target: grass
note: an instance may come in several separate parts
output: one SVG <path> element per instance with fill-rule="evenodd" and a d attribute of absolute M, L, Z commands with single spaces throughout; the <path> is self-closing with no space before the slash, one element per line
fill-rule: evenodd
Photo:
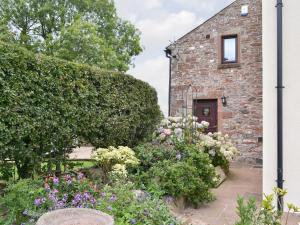
<path fill-rule="evenodd" d="M 66 163 L 62 163 L 60 164 L 61 170 L 62 172 L 71 170 L 76 171 L 80 170 L 81 169 L 87 169 L 91 168 L 95 166 L 94 162 L 90 160 L 67 160 Z M 19 176 L 18 178 L 17 170 L 15 165 L 12 165 L 11 169 L 12 173 L 12 179 L 14 180 L 18 180 Z M 47 162 L 45 162 L 41 164 L 42 171 L 47 171 Z M 54 172 L 56 169 L 55 165 L 53 164 L 52 163 L 51 170 Z M 2 173 L 0 169 L 0 181 L 4 174 Z M 65 165 L 67 165 L 67 168 L 65 168 Z M 10 163 L 13 164 L 13 162 Z"/>

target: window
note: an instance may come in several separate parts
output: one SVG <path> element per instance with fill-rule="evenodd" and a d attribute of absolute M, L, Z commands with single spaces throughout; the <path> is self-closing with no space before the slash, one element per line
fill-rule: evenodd
<path fill-rule="evenodd" d="M 237 35 L 231 35 L 229 36 L 223 36 L 222 39 L 222 64 L 235 63 L 239 62 L 238 61 L 238 40 Z"/>

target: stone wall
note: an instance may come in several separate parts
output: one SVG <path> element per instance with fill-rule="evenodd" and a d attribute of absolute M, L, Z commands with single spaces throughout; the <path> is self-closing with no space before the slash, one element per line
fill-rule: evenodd
<path fill-rule="evenodd" d="M 237 0 L 219 13 L 168 47 L 176 58 L 172 58 L 171 69 L 171 91 L 170 108 L 172 116 L 192 113 L 193 109 L 193 99 L 218 99 L 218 130 L 231 136 L 242 153 L 240 160 L 253 164 L 261 164 L 262 158 L 262 18 L 261 0 Z M 231 35 L 238 34 L 239 49 L 239 62 L 230 66 L 221 65 L 221 37 L 224 35 Z M 246 17 L 241 16 L 241 7 L 244 5 L 249 5 L 249 13 Z M 227 106 L 222 105 L 221 98 L 223 95 L 227 97 Z"/>

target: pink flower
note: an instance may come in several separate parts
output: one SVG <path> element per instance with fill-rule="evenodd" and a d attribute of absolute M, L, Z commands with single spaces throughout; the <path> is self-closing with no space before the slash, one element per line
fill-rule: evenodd
<path fill-rule="evenodd" d="M 171 131 L 172 133 L 171 129 L 164 129 L 163 133 L 168 136 L 171 135 Z"/>

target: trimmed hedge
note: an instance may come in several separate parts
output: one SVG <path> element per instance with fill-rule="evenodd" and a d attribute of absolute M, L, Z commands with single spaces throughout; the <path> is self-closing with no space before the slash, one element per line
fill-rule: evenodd
<path fill-rule="evenodd" d="M 115 72 L 107 71 L 85 65 L 73 63 L 42 55 L 36 55 L 22 48 L 0 42 L 0 90 L 1 94 L 0 103 L 0 160 L 9 159 L 14 160 L 22 177 L 27 177 L 28 173 L 22 175 L 22 170 L 31 171 L 36 163 L 40 163 L 46 158 L 53 157 L 57 158 L 62 157 L 76 144 L 74 140 L 84 140 L 92 144 L 96 147 L 102 147 L 124 145 L 132 146 L 148 138 L 152 133 L 161 116 L 161 112 L 157 103 L 156 91 L 146 83 L 136 79 L 131 76 Z"/>

